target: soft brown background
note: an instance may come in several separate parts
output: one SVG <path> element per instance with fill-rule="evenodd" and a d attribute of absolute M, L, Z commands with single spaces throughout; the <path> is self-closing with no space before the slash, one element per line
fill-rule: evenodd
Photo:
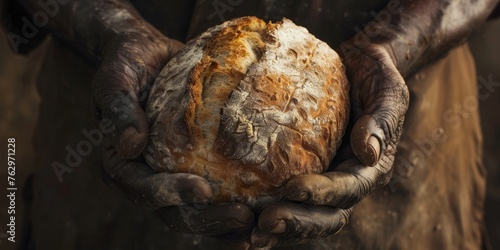
<path fill-rule="evenodd" d="M 6 170 L 7 138 L 16 137 L 16 178 L 18 190 L 16 204 L 16 239 L 20 240 L 22 232 L 22 216 L 23 212 L 22 193 L 22 188 L 27 177 L 31 173 L 34 159 L 31 139 L 36 121 L 39 99 L 37 95 L 34 82 L 36 75 L 27 74 L 40 67 L 39 62 L 43 55 L 43 49 L 37 49 L 27 57 L 16 56 L 12 54 L 2 34 L 0 41 L 0 106 L 0 143 L 3 151 L 0 158 L 0 201 L 0 249 L 14 249 L 14 244 L 6 240 L 7 209 L 8 203 L 6 196 L 7 179 Z M 490 239 L 494 249 L 500 249 L 500 215 L 498 211 L 500 207 L 500 114 L 500 87 L 487 99 L 480 102 L 484 140 L 484 162 L 488 170 L 488 191 L 486 207 L 486 219 Z M 500 31 L 500 20 L 488 24 L 475 34 L 471 41 L 471 47 L 477 62 L 478 74 L 486 79 L 491 75 L 494 81 L 500 82 Z"/>
<path fill-rule="evenodd" d="M 496 87 L 491 97 L 483 101 L 480 101 L 481 123 L 483 129 L 484 145 L 484 163 L 487 169 L 488 173 L 485 219 L 488 229 L 488 235 L 492 244 L 492 249 L 500 249 L 500 213 L 498 212 L 500 208 L 500 88 Z M 487 79 L 491 75 L 494 82 L 500 82 L 500 19 L 489 23 L 475 35 L 471 41 L 471 48 L 476 60 L 477 74 Z"/>

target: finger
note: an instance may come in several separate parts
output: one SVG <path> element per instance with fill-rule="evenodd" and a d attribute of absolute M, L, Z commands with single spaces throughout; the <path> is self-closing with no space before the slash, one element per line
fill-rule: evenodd
<path fill-rule="evenodd" d="M 395 67 L 389 60 L 387 56 L 376 55 L 373 57 L 381 59 L 375 63 L 368 60 L 363 62 L 371 64 L 372 69 L 365 69 L 373 72 L 366 75 L 364 79 L 354 76 L 352 78 L 354 100 L 358 100 L 359 103 L 353 103 L 353 112 L 362 114 L 355 123 L 351 135 L 351 145 L 355 154 L 361 162 L 368 166 L 374 166 L 377 162 L 383 152 L 387 149 L 389 144 L 395 145 L 399 140 L 401 134 L 404 118 L 409 102 L 409 92 L 404 80 Z"/>
<path fill-rule="evenodd" d="M 180 42 L 164 38 L 160 39 L 155 43 L 146 36 L 139 34 L 132 34 L 125 37 L 118 37 L 117 41 L 111 44 L 93 81 L 93 99 L 101 119 L 109 120 L 114 127 L 113 133 L 111 134 L 112 142 L 122 157 L 130 159 L 137 157 L 144 149 L 148 139 L 149 127 L 145 113 L 140 104 L 146 102 L 149 90 L 158 73 L 168 61 L 182 46 Z"/>
<path fill-rule="evenodd" d="M 307 204 L 283 203 L 272 206 L 263 210 L 259 217 L 258 225 L 252 233 L 252 244 L 257 247 L 261 247 L 283 245 L 294 243 L 299 243 L 305 240 L 332 235 L 338 232 L 348 223 L 352 210 L 338 209 L 326 206 L 315 206 Z"/>
<path fill-rule="evenodd" d="M 210 184 L 203 178 L 195 175 L 184 173 L 171 174 L 169 173 L 157 173 L 145 164 L 139 161 L 134 161 L 126 160 L 120 157 L 113 146 L 109 143 L 109 139 L 104 139 L 103 169 L 107 176 L 113 181 L 114 185 L 123 191 L 134 203 L 153 210 L 164 207 L 178 205 L 195 202 L 202 203 L 206 203 L 212 196 L 212 190 Z"/>
<path fill-rule="evenodd" d="M 114 128 L 111 136 L 113 145 L 118 149 L 121 156 L 129 159 L 137 157 L 143 150 L 147 142 L 149 128 L 146 116 L 139 104 L 138 93 L 141 79 L 138 79 L 137 70 L 127 62 L 123 61 L 119 61 L 107 62 L 105 61 L 95 76 L 93 84 L 93 96 L 95 105 L 100 113 L 101 119 L 110 121 Z"/>
<path fill-rule="evenodd" d="M 234 240 L 241 240 L 241 237 L 234 239 L 236 234 L 243 235 L 246 233 L 249 234 L 250 230 L 254 223 L 254 218 L 253 213 L 248 206 L 238 203 L 222 203 L 210 205 L 178 206 L 164 208 L 157 211 L 158 216 L 171 228 L 179 232 L 214 236 L 228 234 L 223 237 L 227 240 L 231 240 L 231 235 Z"/>
<path fill-rule="evenodd" d="M 368 166 L 372 166 L 376 163 L 381 152 L 381 146 L 385 137 L 382 130 L 377 125 L 375 119 L 371 116 L 362 116 L 356 123 L 353 129 L 354 130 L 351 136 L 351 146 L 354 153 L 359 160 Z"/>
<path fill-rule="evenodd" d="M 346 209 L 352 207 L 364 198 L 373 190 L 378 187 L 385 185 L 389 180 L 392 172 L 390 167 L 383 167 L 383 165 L 392 165 L 391 158 L 387 157 L 382 157 L 379 163 L 374 167 L 364 166 L 355 158 L 346 161 L 337 167 L 335 171 L 321 174 L 307 174 L 294 177 L 285 185 L 285 199 L 294 201 L 310 203 L 316 205 L 327 205 Z"/>

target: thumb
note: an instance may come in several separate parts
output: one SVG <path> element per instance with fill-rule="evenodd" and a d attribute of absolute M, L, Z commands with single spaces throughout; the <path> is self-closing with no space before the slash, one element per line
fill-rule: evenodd
<path fill-rule="evenodd" d="M 389 148 L 394 149 L 399 141 L 402 131 L 404 117 L 408 107 L 409 101 L 409 92 L 404 80 L 397 70 L 394 65 L 386 62 L 378 62 L 384 65 L 367 79 L 361 88 L 358 87 L 358 96 L 362 115 L 355 123 L 351 133 L 351 146 L 356 157 L 364 164 L 370 166 L 374 166 L 378 161 L 381 155 Z"/>
<path fill-rule="evenodd" d="M 117 65 L 117 63 L 103 64 L 97 73 L 94 79 L 93 96 L 96 107 L 100 113 L 101 119 L 109 120 L 113 126 L 113 131 L 111 135 L 112 144 L 117 148 L 119 154 L 124 158 L 135 158 L 142 152 L 147 142 L 149 132 L 149 128 L 146 116 L 144 111 L 140 106 L 137 93 L 133 88 L 138 88 L 134 75 L 129 66 L 125 65 Z"/>
<path fill-rule="evenodd" d="M 165 38 L 160 38 L 158 42 L 154 43 L 142 35 L 132 34 L 125 37 L 118 37 L 117 41 L 111 44 L 107 53 L 93 81 L 93 100 L 99 113 L 100 118 L 109 120 L 115 128 L 111 134 L 111 140 L 121 157 L 128 159 L 134 158 L 141 154 L 147 143 L 149 132 L 149 124 L 144 110 L 140 105 L 147 100 L 148 90 L 159 72 L 171 57 L 182 47 L 182 43 Z"/>

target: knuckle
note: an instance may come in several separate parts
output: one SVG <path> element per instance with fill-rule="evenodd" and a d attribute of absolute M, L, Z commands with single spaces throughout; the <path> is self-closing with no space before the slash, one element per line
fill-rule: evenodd
<path fill-rule="evenodd" d="M 340 221 L 339 225 L 340 225 L 336 233 L 342 229 L 343 227 L 349 223 L 353 208 L 348 208 L 350 209 L 340 210 L 341 215 L 340 216 Z"/>
<path fill-rule="evenodd" d="M 153 178 L 149 178 L 142 180 L 142 184 L 138 184 L 143 187 L 144 193 L 143 197 L 145 201 L 151 201 L 144 203 L 149 203 L 156 207 L 163 207 L 175 205 L 182 205 L 183 203 L 178 193 L 172 187 L 169 183 L 172 182 L 167 180 L 163 175 L 159 174 Z"/>
<path fill-rule="evenodd" d="M 377 180 L 377 185 L 378 187 L 382 187 L 386 185 L 390 182 L 394 170 L 393 166 L 394 160 L 394 154 L 389 154 L 391 155 L 387 155 L 381 159 L 379 164 L 378 167 L 379 174 Z"/>
<path fill-rule="evenodd" d="M 353 192 L 350 192 L 345 198 L 345 202 L 340 206 L 339 207 L 343 209 L 347 209 L 353 206 L 358 203 L 363 199 L 373 190 L 374 182 L 371 177 L 367 177 L 362 175 L 355 175 L 356 179 L 356 182 L 354 186 Z"/>

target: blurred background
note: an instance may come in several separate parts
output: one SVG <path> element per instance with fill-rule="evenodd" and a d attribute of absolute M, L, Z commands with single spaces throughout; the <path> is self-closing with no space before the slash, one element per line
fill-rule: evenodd
<path fill-rule="evenodd" d="M 498 213 L 500 206 L 500 108 L 500 90 L 497 89 L 490 98 L 479 102 L 480 106 L 481 124 L 483 130 L 484 146 L 484 151 L 483 162 L 488 172 L 487 179 L 487 193 L 485 211 L 485 220 L 487 225 L 488 235 L 490 241 L 492 245 L 492 249 L 500 249 L 500 213 Z M 487 24 L 474 35 L 470 40 L 470 46 L 476 61 L 477 75 L 487 79 L 490 75 L 495 82 L 500 82 L 500 19 Z"/>
<path fill-rule="evenodd" d="M 13 55 L 3 34 L 0 34 L 0 91 L 2 95 L 0 99 L 0 140 L 6 152 L 7 138 L 16 137 L 16 184 L 18 188 L 16 204 L 16 239 L 20 239 L 22 232 L 22 216 L 23 212 L 22 193 L 25 181 L 32 169 L 34 158 L 31 139 L 37 118 L 39 100 L 34 82 L 37 74 L 32 74 L 33 70 L 41 67 L 39 61 L 43 56 L 44 46 L 39 47 L 26 57 Z M 496 90 L 490 97 L 480 103 L 481 119 L 484 137 L 484 163 L 488 171 L 488 189 L 485 212 L 488 234 L 493 249 L 500 249 L 500 203 L 500 118 L 499 114 L 500 102 L 500 90 Z M 470 45 L 477 63 L 477 75 L 487 79 L 491 76 L 494 82 L 500 82 L 500 21 L 495 21 L 487 24 L 475 33 L 470 40 Z M 5 187 L 7 186 L 6 165 L 3 165 L 0 171 L 0 187 L 1 191 L 0 200 L 0 249 L 15 249 L 13 244 L 6 239 L 7 210 L 8 204 Z M 1 162 L 6 162 L 6 153 L 1 152 Z"/>

